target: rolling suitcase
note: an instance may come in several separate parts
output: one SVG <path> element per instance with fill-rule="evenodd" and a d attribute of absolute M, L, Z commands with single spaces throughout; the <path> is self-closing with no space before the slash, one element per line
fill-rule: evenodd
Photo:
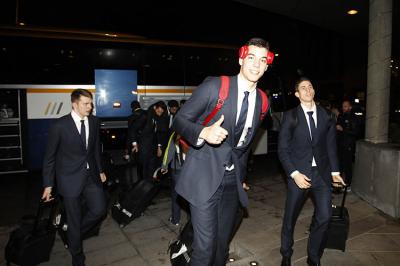
<path fill-rule="evenodd" d="M 349 229 L 349 224 L 350 220 L 349 213 L 346 207 L 344 206 L 347 193 L 347 186 L 344 189 L 342 201 L 340 206 L 332 205 L 332 215 L 327 234 L 326 248 L 331 249 L 335 249 L 345 251 L 346 243 L 348 237 Z"/>
<path fill-rule="evenodd" d="M 114 220 L 118 223 L 121 228 L 127 225 L 134 219 L 142 215 L 145 210 L 150 204 L 152 200 L 157 194 L 159 191 L 159 185 L 150 179 L 143 179 L 136 183 L 133 188 L 132 188 L 126 192 L 122 193 L 116 203 L 112 206 L 111 213 Z"/>
<path fill-rule="evenodd" d="M 21 224 L 21 226 L 11 232 L 10 237 L 5 249 L 5 259 L 8 265 L 15 264 L 21 266 L 30 266 L 37 265 L 43 262 L 49 261 L 51 252 L 55 239 L 56 230 L 53 224 L 54 210 L 55 202 L 54 200 L 50 202 L 40 202 L 36 217 L 35 217 L 34 222 Z"/>

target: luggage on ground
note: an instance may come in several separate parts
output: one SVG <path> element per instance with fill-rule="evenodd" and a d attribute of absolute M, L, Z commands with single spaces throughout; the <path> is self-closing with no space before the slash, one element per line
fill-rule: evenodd
<path fill-rule="evenodd" d="M 7 265 L 14 264 L 21 266 L 30 266 L 37 265 L 43 262 L 49 261 L 51 252 L 55 239 L 56 230 L 53 224 L 54 211 L 56 202 L 54 200 L 50 202 L 40 202 L 36 217 L 34 218 L 32 222 L 27 222 L 23 223 L 16 229 L 11 232 L 10 237 L 5 249 L 5 258 Z"/>
<path fill-rule="evenodd" d="M 344 207 L 347 191 L 346 186 L 344 189 L 342 201 L 341 206 L 332 205 L 332 215 L 328 230 L 327 237 L 326 248 L 333 249 L 342 250 L 344 253 L 346 245 L 346 241 L 348 237 L 349 229 L 349 223 L 350 219 L 348 211 L 346 207 Z"/>
<path fill-rule="evenodd" d="M 183 228 L 179 235 L 177 239 L 170 244 L 168 249 L 170 257 L 170 261 L 172 266 L 188 266 L 190 263 L 190 258 L 192 250 L 193 234 L 193 228 L 190 218 Z M 247 217 L 247 214 L 244 209 L 240 208 L 237 213 L 232 235 L 230 240 L 232 240 L 237 231 L 238 230 L 243 219 L 243 217 Z"/>
<path fill-rule="evenodd" d="M 121 194 L 119 198 L 113 206 L 111 210 L 113 219 L 122 227 L 126 226 L 128 224 L 133 220 L 141 215 L 150 204 L 153 199 L 159 191 L 159 185 L 150 179 L 144 179 L 136 183 L 133 188 Z"/>

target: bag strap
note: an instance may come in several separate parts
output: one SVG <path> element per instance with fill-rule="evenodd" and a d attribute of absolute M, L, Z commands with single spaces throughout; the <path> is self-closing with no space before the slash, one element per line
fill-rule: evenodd
<path fill-rule="evenodd" d="M 206 126 L 216 114 L 222 107 L 229 93 L 229 85 L 230 81 L 228 76 L 220 76 L 221 81 L 221 85 L 219 91 L 218 99 L 216 105 L 213 110 L 205 119 L 202 124 L 204 126 Z"/>
<path fill-rule="evenodd" d="M 53 200 L 49 202 L 45 202 L 45 201 L 41 199 L 39 202 L 39 206 L 37 210 L 37 212 L 34 223 L 32 232 L 35 233 L 39 230 L 40 221 L 43 219 L 44 219 L 44 210 L 48 208 L 50 208 L 49 214 L 47 222 L 46 228 L 49 229 L 51 228 L 55 212 L 56 198 L 53 199 Z"/>
<path fill-rule="evenodd" d="M 344 189 L 343 196 L 341 204 L 340 217 L 343 218 L 344 211 L 344 207 L 347 194 L 347 187 L 349 186 L 344 186 Z"/>
<path fill-rule="evenodd" d="M 260 116 L 260 120 L 263 120 L 264 119 L 266 114 L 268 110 L 269 104 L 267 96 L 260 88 L 257 88 L 261 96 L 262 100 L 262 110 Z"/>
<path fill-rule="evenodd" d="M 167 163 L 168 156 L 169 150 L 171 145 L 174 145 L 174 139 L 175 131 L 173 131 L 169 138 L 167 146 L 164 152 L 164 156 L 163 158 L 162 165 L 166 165 Z"/>
<path fill-rule="evenodd" d="M 229 87 L 230 81 L 228 76 L 220 76 L 221 82 L 221 84 L 219 90 L 218 99 L 216 104 L 213 110 L 205 119 L 201 125 L 206 126 L 223 106 L 224 102 L 228 96 L 229 92 Z M 179 142 L 185 149 L 189 149 L 190 145 L 185 139 L 181 137 L 179 141 Z"/>

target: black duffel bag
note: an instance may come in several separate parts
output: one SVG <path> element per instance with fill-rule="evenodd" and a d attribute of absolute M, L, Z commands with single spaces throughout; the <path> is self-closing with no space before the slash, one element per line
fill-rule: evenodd
<path fill-rule="evenodd" d="M 56 229 L 53 223 L 54 211 L 56 200 L 49 202 L 45 202 L 41 201 L 38 208 L 37 215 L 30 221 L 26 220 L 20 224 L 20 226 L 11 232 L 10 237 L 5 249 L 5 258 L 7 265 L 15 264 L 21 266 L 32 266 L 37 265 L 43 262 L 49 261 L 51 252 L 55 239 Z"/>

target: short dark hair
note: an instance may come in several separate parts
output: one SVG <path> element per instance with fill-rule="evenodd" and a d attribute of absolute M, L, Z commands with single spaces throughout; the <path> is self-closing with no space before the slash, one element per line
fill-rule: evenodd
<path fill-rule="evenodd" d="M 172 108 L 173 107 L 179 107 L 179 105 L 178 101 L 174 100 L 170 100 L 169 102 L 168 100 L 168 107 Z"/>
<path fill-rule="evenodd" d="M 72 91 L 71 96 L 71 103 L 79 101 L 80 97 L 83 96 L 87 97 L 91 99 L 93 99 L 93 95 L 92 94 L 89 90 L 79 88 Z"/>
<path fill-rule="evenodd" d="M 345 99 L 342 101 L 342 105 L 344 102 L 348 102 L 350 105 L 351 107 L 352 105 L 352 101 L 349 99 Z"/>
<path fill-rule="evenodd" d="M 165 112 L 167 108 L 167 107 L 165 103 L 163 102 L 165 101 L 159 101 L 155 103 L 154 106 L 156 108 L 162 108 Z"/>
<path fill-rule="evenodd" d="M 308 82 L 312 83 L 310 79 L 308 77 L 302 76 L 304 77 L 300 77 L 296 82 L 294 87 L 295 91 L 295 92 L 299 91 L 299 86 L 301 82 L 306 81 L 310 81 Z"/>
<path fill-rule="evenodd" d="M 249 46 L 251 45 L 256 46 L 261 48 L 265 48 L 269 50 L 269 42 L 261 38 L 251 38 L 245 45 Z"/>
<path fill-rule="evenodd" d="M 132 101 L 130 105 L 132 110 L 137 110 L 135 109 L 141 108 L 140 103 L 138 101 L 134 100 L 135 101 Z"/>

